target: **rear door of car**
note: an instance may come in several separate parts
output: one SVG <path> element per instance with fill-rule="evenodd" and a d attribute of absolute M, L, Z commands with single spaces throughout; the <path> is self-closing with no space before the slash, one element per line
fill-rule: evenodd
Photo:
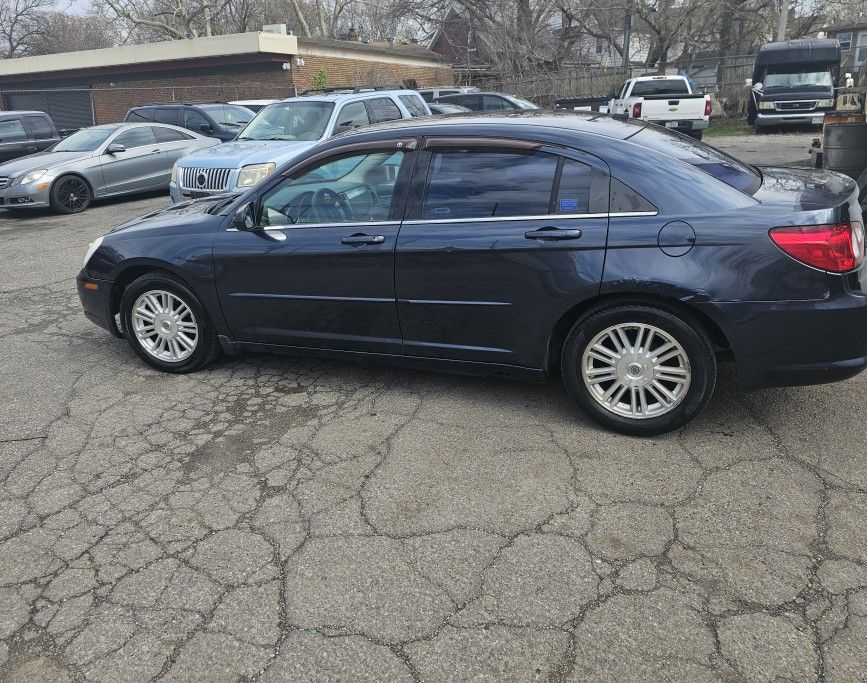
<path fill-rule="evenodd" d="M 409 194 L 411 202 L 398 238 L 395 265 L 396 292 L 405 354 L 413 356 L 500 363 L 535 368 L 544 367 L 549 337 L 557 320 L 571 308 L 599 292 L 603 269 L 608 223 L 608 171 L 603 161 L 586 154 L 522 141 L 458 138 L 429 138 L 421 149 Z"/>
<path fill-rule="evenodd" d="M 19 117 L 13 117 L 0 119 L 0 162 L 6 161 L 17 158 L 36 151 L 35 146 L 29 139 L 26 131 Z"/>
<path fill-rule="evenodd" d="M 26 115 L 22 117 L 22 124 L 27 132 L 30 145 L 28 145 L 28 151 L 42 151 L 53 145 L 59 141 L 59 137 L 53 124 L 47 116 L 35 114 L 33 115 Z"/>

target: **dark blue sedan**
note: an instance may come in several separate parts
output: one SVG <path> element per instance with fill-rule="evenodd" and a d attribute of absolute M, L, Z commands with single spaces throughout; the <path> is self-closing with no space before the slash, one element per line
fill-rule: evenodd
<path fill-rule="evenodd" d="M 92 244 L 77 283 L 86 316 L 128 342 L 140 359 L 163 372 L 188 372 L 204 367 L 222 352 L 271 351 L 376 361 L 430 369 L 542 379 L 557 369 L 575 400 L 591 417 L 614 430 L 635 434 L 658 433 L 682 426 L 702 409 L 715 389 L 718 355 L 734 358 L 740 389 L 829 382 L 854 376 L 867 365 L 867 297 L 863 222 L 854 181 L 841 175 L 808 169 L 754 168 L 684 136 L 649 125 L 597 115 L 532 113 L 412 120 L 342 135 L 319 146 L 243 195 L 213 197 L 167 208 L 123 225 Z"/>

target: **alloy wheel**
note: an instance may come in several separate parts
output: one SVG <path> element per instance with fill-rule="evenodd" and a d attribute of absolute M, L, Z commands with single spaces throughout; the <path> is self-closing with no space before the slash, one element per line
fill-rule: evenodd
<path fill-rule="evenodd" d="M 56 190 L 57 199 L 61 206 L 67 211 L 71 213 L 77 212 L 82 210 L 88 206 L 90 199 L 90 192 L 89 188 L 85 182 L 79 178 L 72 176 L 61 179 Z"/>
<path fill-rule="evenodd" d="M 187 359 L 195 351 L 199 338 L 199 328 L 192 310 L 180 297 L 166 290 L 151 290 L 143 293 L 136 300 L 131 313 L 133 332 L 138 342 L 148 354 L 164 362 L 179 363 Z"/>
<path fill-rule="evenodd" d="M 586 347 L 582 357 L 580 372 L 582 380 L 593 399 L 606 410 L 616 415 L 633 419 L 645 419 L 659 417 L 673 410 L 687 394 L 692 379 L 689 359 L 683 347 L 672 335 L 653 325 L 627 322 L 611 326 L 597 334 Z"/>

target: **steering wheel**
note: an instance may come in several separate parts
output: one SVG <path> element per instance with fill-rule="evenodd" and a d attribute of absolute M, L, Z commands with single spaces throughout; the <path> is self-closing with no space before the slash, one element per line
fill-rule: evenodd
<path fill-rule="evenodd" d="M 295 224 L 303 222 L 306 218 L 309 223 L 312 205 L 313 192 L 304 192 L 280 208 L 280 212 L 287 216 L 290 223 Z"/>
<path fill-rule="evenodd" d="M 352 219 L 353 213 L 350 205 L 345 199 L 329 188 L 321 188 L 314 193 L 312 200 L 311 212 L 315 217 L 318 222 L 330 222 L 335 221 L 344 222 Z"/>

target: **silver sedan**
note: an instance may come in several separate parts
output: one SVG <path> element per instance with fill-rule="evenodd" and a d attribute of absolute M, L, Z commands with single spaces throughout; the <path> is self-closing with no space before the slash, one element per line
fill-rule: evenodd
<path fill-rule="evenodd" d="M 194 151 L 220 144 L 218 139 L 203 136 L 179 127 L 161 124 L 122 123 L 96 126 L 83 129 L 64 139 L 45 152 L 31 155 L 0 165 L 0 208 L 15 209 L 50 206 L 56 212 L 69 214 L 84 211 L 94 199 L 164 189 L 168 189 L 173 165 L 181 157 Z"/>

